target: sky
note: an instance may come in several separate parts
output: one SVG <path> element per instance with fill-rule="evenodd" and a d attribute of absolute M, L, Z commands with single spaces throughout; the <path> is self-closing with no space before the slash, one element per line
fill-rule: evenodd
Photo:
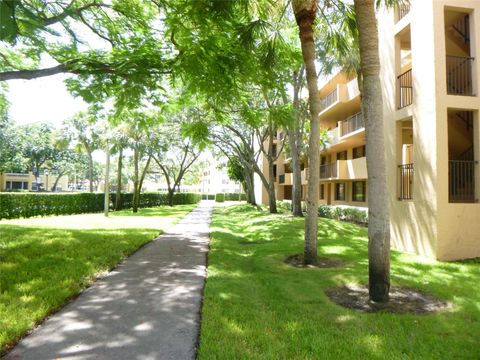
<path fill-rule="evenodd" d="M 63 81 L 65 75 L 59 74 L 57 75 L 31 80 L 12 80 L 8 82 L 9 87 L 8 98 L 10 105 L 9 113 L 14 122 L 20 124 L 24 124 L 36 122 L 49 122 L 56 127 L 60 127 L 62 122 L 72 116 L 77 112 L 87 109 L 87 105 L 81 98 L 75 98 L 69 94 Z"/>

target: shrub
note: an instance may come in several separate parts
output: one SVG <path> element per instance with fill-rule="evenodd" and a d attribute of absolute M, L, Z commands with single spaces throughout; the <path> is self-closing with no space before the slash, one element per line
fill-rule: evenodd
<path fill-rule="evenodd" d="M 215 201 L 218 202 L 224 202 L 225 200 L 225 194 L 223 193 L 217 193 L 215 196 Z"/>
<path fill-rule="evenodd" d="M 0 193 L 0 219 L 10 219 L 22 217 L 26 218 L 35 216 L 58 215 L 65 215 L 86 213 L 101 212 L 104 208 L 104 193 L 65 193 L 61 194 L 55 193 Z M 168 204 L 167 193 L 142 193 L 140 196 L 139 207 L 150 207 Z M 193 193 L 176 193 L 173 200 L 174 204 L 191 204 L 198 203 L 201 199 L 201 195 Z M 133 198 L 133 193 L 122 193 L 121 198 L 120 209 L 132 208 Z M 115 202 L 115 198 L 116 194 L 111 194 L 111 204 Z"/>
<path fill-rule="evenodd" d="M 327 205 L 320 205 L 318 211 L 319 216 L 325 218 L 329 218 L 351 222 L 363 225 L 368 225 L 368 211 L 356 208 L 344 208 L 335 206 Z"/>
<path fill-rule="evenodd" d="M 318 209 L 318 214 L 320 217 L 327 218 L 332 218 L 333 216 L 333 210 L 332 206 L 326 205 L 320 205 Z"/>
<path fill-rule="evenodd" d="M 225 201 L 246 201 L 246 194 L 244 193 L 225 193 Z"/>
<path fill-rule="evenodd" d="M 282 212 L 288 212 L 292 211 L 292 205 L 291 201 L 276 201 L 277 209 Z"/>

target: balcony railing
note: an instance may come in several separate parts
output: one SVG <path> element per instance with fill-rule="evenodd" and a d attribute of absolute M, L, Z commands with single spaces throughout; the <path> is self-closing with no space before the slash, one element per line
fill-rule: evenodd
<path fill-rule="evenodd" d="M 410 11 L 410 5 L 409 1 L 405 1 L 405 2 L 399 4 L 398 7 L 398 20 L 400 20 L 407 15 Z"/>
<path fill-rule="evenodd" d="M 342 121 L 341 126 L 341 136 L 344 136 L 359 129 L 364 128 L 364 120 L 362 112 L 360 112 Z"/>
<path fill-rule="evenodd" d="M 449 202 L 458 202 L 462 203 L 469 202 L 475 202 L 475 166 L 476 162 L 472 160 L 451 160 L 449 163 Z"/>
<path fill-rule="evenodd" d="M 413 98 L 412 70 L 410 69 L 397 77 L 398 101 L 398 110 L 412 104 Z"/>
<path fill-rule="evenodd" d="M 333 91 L 332 91 L 327 95 L 321 99 L 321 102 L 322 110 L 327 108 L 332 105 L 332 104 L 338 100 L 338 92 L 336 87 Z"/>
<path fill-rule="evenodd" d="M 336 163 L 325 164 L 320 166 L 320 179 L 336 178 L 337 176 L 337 163 L 335 162 Z"/>
<path fill-rule="evenodd" d="M 466 57 L 447 55 L 446 59 L 447 69 L 447 93 L 453 95 L 465 95 L 469 96 L 473 95 L 472 76 L 472 72 L 474 57 Z"/>
<path fill-rule="evenodd" d="M 398 165 L 399 173 L 399 185 L 398 200 L 412 200 L 413 191 L 414 163 L 412 163 L 410 164 Z"/>
<path fill-rule="evenodd" d="M 281 174 L 283 175 L 279 175 L 279 184 L 284 184 L 285 182 L 285 174 Z"/>

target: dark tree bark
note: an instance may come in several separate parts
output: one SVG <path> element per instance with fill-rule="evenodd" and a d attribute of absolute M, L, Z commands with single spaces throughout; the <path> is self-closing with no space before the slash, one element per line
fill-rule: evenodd
<path fill-rule="evenodd" d="M 371 301 L 380 302 L 385 302 L 389 301 L 390 277 L 390 224 L 388 194 L 386 175 L 382 91 L 380 79 L 380 63 L 378 45 L 378 33 L 374 0 L 355 0 L 354 3 L 359 34 L 361 65 L 361 71 L 363 80 L 362 93 L 362 110 L 366 125 L 367 159 L 367 166 L 369 185 L 368 189 L 369 221 L 368 231 L 369 239 L 368 247 L 369 253 L 369 293 Z"/>
<path fill-rule="evenodd" d="M 318 78 L 315 66 L 316 53 L 315 46 L 313 26 L 316 17 L 317 5 L 317 0 L 292 0 L 292 5 L 296 20 L 298 26 L 303 58 L 305 66 L 307 85 L 309 94 L 310 116 L 309 161 L 307 206 L 307 217 L 305 223 L 305 239 L 304 258 L 305 264 L 314 264 L 317 260 L 318 214 L 319 170 L 320 162 L 319 154 L 320 144 L 320 122 L 319 115 L 321 106 L 318 89 Z"/>

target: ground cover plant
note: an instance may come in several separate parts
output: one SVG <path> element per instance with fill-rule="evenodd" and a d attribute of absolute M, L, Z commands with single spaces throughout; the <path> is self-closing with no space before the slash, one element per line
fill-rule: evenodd
<path fill-rule="evenodd" d="M 379 313 L 369 314 L 341 307 L 330 301 L 324 291 L 341 285 L 355 283 L 366 284 L 368 280 L 367 229 L 356 225 L 329 219 L 319 219 L 319 256 L 339 259 L 346 264 L 340 268 L 296 268 L 285 263 L 286 257 L 303 252 L 304 220 L 285 215 L 271 215 L 264 209 L 241 205 L 229 207 L 216 207 L 213 219 L 208 274 L 203 307 L 199 359 L 229 359 L 233 358 L 266 359 L 286 358 L 291 359 L 439 359 L 448 358 L 471 359 L 480 357 L 478 342 L 480 335 L 480 294 L 477 290 L 480 282 L 480 262 L 476 260 L 452 263 L 440 262 L 401 252 L 392 251 L 392 285 L 406 287 L 422 291 L 452 304 L 452 309 L 440 313 L 425 315 Z"/>
<path fill-rule="evenodd" d="M 167 206 L 141 209 L 136 215 L 127 210 L 119 211 L 106 218 L 101 214 L 93 214 L 1 221 L 0 226 L 0 353 L 4 351 L 29 329 L 33 327 L 46 316 L 60 307 L 70 298 L 78 293 L 92 282 L 94 278 L 116 266 L 121 260 L 154 238 L 163 230 L 186 215 L 196 205 L 179 205 L 174 207 Z"/>

